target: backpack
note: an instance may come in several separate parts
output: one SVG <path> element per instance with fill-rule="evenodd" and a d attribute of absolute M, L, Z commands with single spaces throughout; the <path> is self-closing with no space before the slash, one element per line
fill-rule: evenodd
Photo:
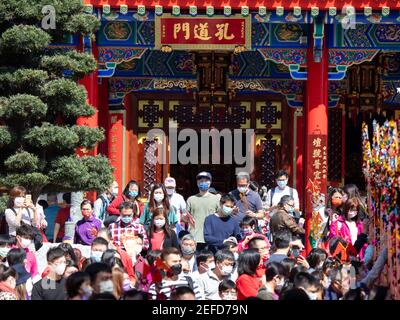
<path fill-rule="evenodd" d="M 273 195 L 274 197 L 275 192 L 275 188 L 272 188 L 271 191 L 270 203 L 270 207 L 272 207 Z M 289 187 L 290 195 L 293 199 L 293 188 Z"/>
<path fill-rule="evenodd" d="M 108 213 L 107 213 L 106 209 L 108 205 L 108 203 L 106 199 L 101 195 L 96 199 L 101 199 L 102 203 L 101 212 L 100 210 L 99 218 L 101 221 L 105 221 L 108 217 Z"/>

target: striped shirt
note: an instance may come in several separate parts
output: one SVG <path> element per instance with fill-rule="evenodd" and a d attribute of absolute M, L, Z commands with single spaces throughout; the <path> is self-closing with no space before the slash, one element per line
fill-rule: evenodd
<path fill-rule="evenodd" d="M 164 296 L 166 300 L 170 300 L 171 291 L 178 287 L 185 286 L 190 287 L 188 280 L 187 281 L 188 276 L 180 275 L 177 280 L 162 280 L 161 284 L 158 285 L 156 290 L 156 284 L 154 283 L 151 285 L 148 292 L 151 296 L 151 300 L 162 300 L 161 298 L 157 298 L 157 295 Z M 193 289 L 195 296 L 195 300 L 202 300 L 204 299 L 197 281 L 193 280 Z M 157 290 L 158 290 L 158 294 L 157 294 Z"/>
<path fill-rule="evenodd" d="M 149 248 L 149 243 L 147 235 L 143 225 L 140 224 L 134 221 L 127 225 L 123 224 L 121 220 L 119 219 L 114 223 L 110 224 L 108 228 L 111 234 L 113 240 L 115 244 L 124 249 L 124 244 L 123 246 L 122 240 L 123 236 L 130 234 L 134 234 L 136 235 L 141 234 L 143 238 L 143 249 L 146 250 Z"/>

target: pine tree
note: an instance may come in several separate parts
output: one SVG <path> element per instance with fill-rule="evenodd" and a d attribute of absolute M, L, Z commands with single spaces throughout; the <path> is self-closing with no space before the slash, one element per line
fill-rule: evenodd
<path fill-rule="evenodd" d="M 79 148 L 91 149 L 104 139 L 104 130 L 100 128 L 92 128 L 76 125 L 77 117 L 87 117 L 95 114 L 95 109 L 86 103 L 87 91 L 77 81 L 96 69 L 96 61 L 92 55 L 76 51 L 56 52 L 48 49 L 50 44 L 62 42 L 66 37 L 76 34 L 93 37 L 100 24 L 95 16 L 85 14 L 80 0 L 0 0 L 0 186 L 10 188 L 16 185 L 23 185 L 33 195 L 34 201 L 42 192 L 91 191 L 101 191 L 108 187 L 113 180 L 112 169 L 107 158 L 99 155 L 78 157 L 75 151 Z M 41 28 L 43 16 L 42 8 L 47 5 L 52 5 L 55 9 L 56 28 L 47 30 Z"/>

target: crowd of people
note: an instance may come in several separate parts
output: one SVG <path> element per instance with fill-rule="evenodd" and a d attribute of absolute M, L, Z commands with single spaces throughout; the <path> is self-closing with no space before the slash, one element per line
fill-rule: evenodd
<path fill-rule="evenodd" d="M 153 185 L 145 203 L 140 201 L 142 193 L 138 182 L 131 180 L 120 194 L 116 181 L 93 203 L 86 199 L 80 205 L 81 219 L 76 222 L 73 237 L 66 229 L 66 225 L 71 219 L 70 209 L 71 195 L 67 193 L 62 196 L 66 206 L 55 211 L 52 204 L 35 205 L 23 187 L 17 186 L 10 190 L 8 207 L 4 214 L 3 233 L 0 238 L 0 300 L 244 300 L 248 299 L 271 300 L 349 300 L 386 299 L 388 291 L 381 278 L 387 255 L 386 249 L 374 254 L 374 244 L 369 238 L 368 230 L 370 221 L 365 204 L 355 185 L 346 185 L 343 189 L 330 188 L 322 218 L 324 222 L 323 239 L 307 254 L 305 248 L 305 222 L 296 190 L 288 186 L 288 173 L 280 170 L 276 175 L 276 187 L 269 190 L 250 180 L 250 174 L 243 172 L 237 174 L 237 188 L 226 194 L 217 193 L 211 186 L 213 177 L 207 172 L 201 172 L 196 176 L 199 192 L 186 200 L 176 192 L 176 180 L 169 176 L 164 182 Z M 47 242 L 53 244 L 47 251 L 46 269 L 39 271 L 36 252 Z M 90 256 L 85 257 L 77 245 L 90 246 Z"/>

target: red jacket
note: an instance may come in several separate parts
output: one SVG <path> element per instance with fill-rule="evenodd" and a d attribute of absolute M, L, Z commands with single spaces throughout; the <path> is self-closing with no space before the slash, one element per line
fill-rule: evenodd
<path fill-rule="evenodd" d="M 106 209 L 109 214 L 112 215 L 120 215 L 120 213 L 119 208 L 122 203 L 125 202 L 129 201 L 128 197 L 127 199 L 123 194 L 119 195 L 118 195 Z M 139 217 L 141 216 L 144 206 L 145 205 L 141 202 L 136 200 L 135 202 L 138 208 L 139 212 Z"/>
<path fill-rule="evenodd" d="M 261 286 L 261 282 L 259 278 L 255 275 L 251 276 L 246 274 L 241 274 L 236 281 L 237 293 L 237 300 L 243 300 L 249 297 L 256 297 L 258 293 L 258 291 Z"/>

